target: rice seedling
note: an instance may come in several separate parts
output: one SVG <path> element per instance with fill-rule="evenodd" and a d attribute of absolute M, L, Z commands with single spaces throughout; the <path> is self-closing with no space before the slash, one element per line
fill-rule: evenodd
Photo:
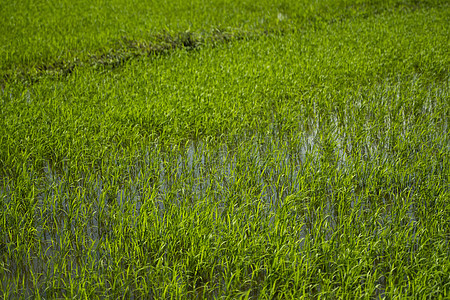
<path fill-rule="evenodd" d="M 448 298 L 450 293 L 450 213 L 447 203 L 450 198 L 449 96 L 448 5 L 445 1 L 260 1 L 199 2 L 173 1 L 164 5 L 135 1 L 115 1 L 105 4 L 86 2 L 7 3 L 1 10 L 2 27 L 0 114 L 0 291 L 3 299 L 53 298 L 237 299 Z"/>

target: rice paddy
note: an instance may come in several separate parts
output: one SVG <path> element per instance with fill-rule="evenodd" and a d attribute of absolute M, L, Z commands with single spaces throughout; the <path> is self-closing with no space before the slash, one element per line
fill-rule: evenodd
<path fill-rule="evenodd" d="M 450 297 L 450 169 L 449 4 L 445 1 L 221 1 L 117 1 L 85 1 L 9 2 L 0 8 L 0 115 L 0 292 L 3 299 L 93 299 L 114 298 L 137 299 L 446 299 Z"/>

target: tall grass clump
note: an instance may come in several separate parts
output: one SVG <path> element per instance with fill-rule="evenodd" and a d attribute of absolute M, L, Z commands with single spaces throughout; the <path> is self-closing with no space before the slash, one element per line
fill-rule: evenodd
<path fill-rule="evenodd" d="M 450 143 L 448 131 L 450 108 L 448 33 L 449 7 L 445 1 L 313 1 L 225 2 L 172 1 L 164 5 L 116 0 L 104 5 L 88 2 L 6 3 L 0 10 L 2 17 L 0 99 L 0 292 L 4 299 L 54 298 L 235 299 L 315 299 L 359 298 L 370 299 L 417 298 L 447 299 L 450 294 L 450 211 L 447 204 L 450 194 Z"/>

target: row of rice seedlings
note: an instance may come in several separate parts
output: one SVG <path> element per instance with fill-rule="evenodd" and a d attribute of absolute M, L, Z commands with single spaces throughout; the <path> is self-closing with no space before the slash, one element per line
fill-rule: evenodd
<path fill-rule="evenodd" d="M 437 272 L 426 275 L 435 281 L 438 288 L 427 289 L 428 294 L 440 295 L 447 290 L 444 276 L 448 263 L 438 263 L 448 252 L 448 214 L 444 202 L 449 192 L 447 182 L 440 171 L 415 172 L 413 159 L 394 153 L 386 155 L 383 147 L 367 158 L 361 153 L 347 157 L 344 165 L 337 164 L 343 152 L 335 147 L 328 149 L 317 142 L 307 154 L 303 149 L 304 136 L 292 137 L 291 143 L 255 136 L 252 140 L 240 142 L 234 150 L 225 144 L 219 147 L 204 143 L 160 150 L 158 146 L 146 150 L 139 161 L 129 161 L 121 156 L 112 156 L 100 174 L 89 170 L 73 184 L 69 173 L 58 175 L 48 166 L 45 180 L 40 184 L 31 171 L 15 183 L 24 186 L 8 186 L 3 193 L 6 250 L 4 258 L 3 292 L 13 291 L 13 296 L 35 292 L 44 297 L 76 295 L 99 295 L 99 291 L 115 296 L 152 294 L 156 299 L 165 295 L 202 294 L 211 296 L 248 294 L 254 297 L 304 292 L 308 295 L 341 296 L 351 292 L 369 296 L 411 292 L 409 286 L 425 289 L 417 280 L 424 268 L 435 267 Z M 448 170 L 448 151 L 434 154 L 434 149 L 424 148 L 415 159 L 423 160 L 433 152 L 433 160 L 442 161 L 441 169 Z M 141 292 L 138 282 L 146 282 L 146 290 Z M 331 135 L 322 139 L 338 140 L 338 136 Z M 433 253 L 438 261 L 433 261 L 429 253 Z M 83 283 L 83 279 L 94 282 Z"/>
<path fill-rule="evenodd" d="M 361 293 L 367 293 L 367 285 L 374 294 L 406 292 L 394 289 L 405 284 L 409 287 L 424 280 L 434 280 L 435 286 L 426 292 L 441 295 L 447 291 L 446 280 L 448 245 L 448 211 L 444 202 L 448 195 L 448 179 L 444 176 L 448 170 L 448 138 L 442 125 L 433 118 L 424 118 L 404 134 L 382 135 L 377 131 L 354 131 L 340 136 L 337 123 L 327 132 L 314 129 L 308 134 L 283 138 L 262 136 L 234 144 L 224 144 L 216 149 L 204 141 L 184 148 L 146 148 L 131 159 L 116 152 L 104 158 L 96 168 L 54 171 L 48 163 L 43 179 L 30 165 L 22 169 L 21 175 L 3 185 L 3 223 L 5 254 L 4 275 L 11 274 L 3 291 L 15 291 L 15 296 L 23 293 L 26 285 L 30 291 L 38 286 L 44 295 L 63 295 L 88 293 L 82 290 L 71 291 L 63 282 L 69 281 L 80 290 L 75 278 L 87 278 L 86 265 L 107 276 L 153 264 L 137 254 L 127 257 L 140 249 L 142 243 L 151 244 L 158 259 L 163 259 L 156 268 L 168 267 L 159 278 L 169 290 L 165 293 L 192 293 L 197 290 L 215 295 L 249 292 L 253 296 L 277 293 L 276 282 L 269 281 L 272 270 L 265 257 L 279 260 L 277 247 L 285 245 L 289 250 L 282 258 L 296 261 L 287 253 L 303 253 L 307 262 L 312 259 L 311 287 L 305 288 L 303 276 L 280 292 L 305 289 L 311 294 L 325 294 L 338 288 L 335 295 L 363 286 Z M 339 276 L 351 276 L 350 270 L 342 270 L 333 263 L 342 255 L 344 267 L 362 261 L 350 259 L 362 255 L 376 266 L 357 269 L 355 273 L 370 270 L 379 276 L 348 283 Z M 99 282 L 90 292 L 117 289 L 117 295 L 125 293 L 124 288 L 132 289 L 132 277 L 120 278 L 112 277 L 106 282 Z M 200 272 L 197 268 L 207 258 L 197 257 L 199 253 L 209 253 L 216 240 L 220 245 L 216 259 L 206 261 L 206 269 Z M 148 241 L 146 231 L 136 232 L 139 220 L 155 230 Z M 55 274 L 61 274 L 60 282 L 42 283 L 35 278 L 36 274 L 47 280 Z M 437 270 L 425 278 L 417 274 L 430 266 Z M 282 275 L 282 281 L 297 275 L 295 268 Z M 252 262 L 246 273 L 241 269 L 249 262 L 232 260 L 246 257 Z M 148 287 L 156 297 L 165 294 L 154 287 Z M 256 243 L 258 257 L 252 255 L 252 243 Z M 148 211 L 143 220 L 138 218 L 145 206 Z M 257 280 L 247 283 L 250 270 Z M 370 255 L 365 253 L 358 243 L 370 248 Z M 167 285 L 166 279 L 168 271 L 174 281 Z M 404 129 L 397 126 L 394 132 L 401 133 Z M 392 274 L 391 268 L 397 268 L 399 274 Z M 211 239 L 203 249 L 206 236 Z M 346 256 L 334 248 L 349 252 Z M 442 130 L 428 130 L 429 125 Z M 318 257 L 310 257 L 316 250 Z M 140 234 L 141 240 L 136 240 L 136 234 Z M 237 269 L 242 275 L 233 275 Z M 274 245 L 281 238 L 283 243 Z"/>
<path fill-rule="evenodd" d="M 62 165 L 94 164 L 104 158 L 104 153 L 115 148 L 132 148 L 146 140 L 159 139 L 160 143 L 178 143 L 197 138 L 219 139 L 234 135 L 242 137 L 249 131 L 266 133 L 272 130 L 285 132 L 325 128 L 338 121 L 342 128 L 349 127 L 360 132 L 379 130 L 373 139 L 379 139 L 384 132 L 383 124 L 405 128 L 424 118 L 431 118 L 430 122 L 438 122 L 449 111 L 444 102 L 434 101 L 446 97 L 446 78 L 448 59 L 443 48 L 437 46 L 447 40 L 441 29 L 446 13 L 434 11 L 413 13 L 358 20 L 299 35 L 295 34 L 233 44 L 228 47 L 209 49 L 196 53 L 176 52 L 171 57 L 133 61 L 120 70 L 103 73 L 81 68 L 66 80 L 56 81 L 50 78 L 28 87 L 11 83 L 3 89 L 1 94 L 2 114 L 6 116 L 0 120 L 1 140 L 2 174 L 14 176 L 24 164 L 34 160 L 41 170 L 46 160 Z M 382 65 L 378 61 L 397 55 L 404 60 L 390 60 Z M 358 38 L 368 43 L 345 43 Z M 417 73 L 415 63 L 424 64 Z M 390 136 L 395 139 L 396 131 L 391 129 Z M 390 28 L 397 28 L 400 34 L 394 34 Z M 379 32 L 388 35 L 384 40 Z M 395 98 L 392 89 L 396 89 Z"/>
<path fill-rule="evenodd" d="M 130 158 L 117 153 L 104 158 L 96 168 L 55 171 L 48 164 L 44 178 L 30 166 L 22 168 L 22 173 L 14 180 L 4 181 L 2 199 L 4 210 L 2 217 L 4 240 L 4 293 L 12 290 L 14 296 L 37 289 L 44 295 L 92 295 L 100 290 L 125 295 L 125 287 L 140 295 L 139 284 L 133 285 L 137 275 L 122 272 L 141 268 L 150 269 L 156 262 L 143 257 L 141 245 L 148 244 L 157 261 L 158 279 L 167 292 L 150 285 L 145 291 L 157 297 L 165 294 L 204 293 L 214 295 L 236 295 L 247 292 L 252 296 L 280 294 L 303 290 L 311 295 L 332 293 L 336 296 L 360 289 L 362 294 L 408 293 L 406 287 L 414 287 L 420 293 L 443 295 L 447 292 L 448 216 L 445 201 L 448 197 L 448 137 L 442 123 L 432 118 L 424 118 L 403 134 L 404 128 L 396 127 L 394 134 L 381 135 L 378 131 L 352 131 L 348 134 L 338 135 L 338 125 L 334 125 L 328 133 L 314 129 L 308 134 L 283 138 L 262 136 L 236 144 L 225 144 L 216 148 L 204 142 L 184 148 L 147 148 Z M 300 256 L 305 265 L 312 264 L 305 274 L 283 264 L 294 264 Z M 80 278 L 90 278 L 96 282 L 86 292 Z M 431 280 L 434 284 L 432 289 L 421 286 L 421 280 Z M 437 272 L 420 275 L 424 269 L 432 268 Z M 75 286 L 77 290 L 69 290 L 66 281 Z M 88 277 L 94 269 L 100 277 Z M 142 275 L 148 283 L 156 279 Z M 285 285 L 277 288 L 277 281 L 283 281 Z M 360 278 L 347 281 L 352 274 Z M 56 273 L 60 278 L 49 283 Z M 282 265 L 272 265 L 271 258 Z M 439 130 L 426 130 L 430 125 Z M 356 270 L 344 269 L 358 265 Z M 368 265 L 359 266 L 366 259 Z"/>
<path fill-rule="evenodd" d="M 105 4 L 82 1 L 74 3 L 70 1 L 49 1 L 44 3 L 10 2 L 3 5 L 0 13 L 2 17 L 0 41 L 2 45 L 0 60 L 2 66 L 0 81 L 14 80 L 21 77 L 17 75 L 24 72 L 25 82 L 30 82 L 44 75 L 70 75 L 78 66 L 91 62 L 101 65 L 116 65 L 138 55 L 143 45 L 153 45 L 154 49 L 163 48 L 180 36 L 176 47 L 198 43 L 209 38 L 214 41 L 208 45 L 214 45 L 217 40 L 238 37 L 249 33 L 263 36 L 273 32 L 305 31 L 316 28 L 321 28 L 350 19 L 364 18 L 371 15 L 382 15 L 388 11 L 399 13 L 423 9 L 445 9 L 447 3 L 443 1 L 391 1 L 377 2 L 363 1 L 356 3 L 349 1 L 281 1 L 260 1 L 256 3 L 251 1 L 211 1 L 207 3 L 200 1 L 172 1 L 164 5 L 146 2 L 129 2 L 120 0 Z"/>
<path fill-rule="evenodd" d="M 418 13 L 352 23 L 304 35 L 272 38 L 189 54 L 181 51 L 170 57 L 131 63 L 120 71 L 101 74 L 82 69 L 67 80 L 47 80 L 28 88 L 12 84 L 2 89 L 1 148 L 1 287 L 4 298 L 109 297 L 149 298 L 218 297 L 278 298 L 323 297 L 381 297 L 410 296 L 446 297 L 449 293 L 449 212 L 446 204 L 449 194 L 448 75 L 438 64 L 445 65 L 445 52 L 433 46 L 443 39 L 434 23 L 423 17 L 429 14 L 442 20 L 442 12 Z M 394 43 L 404 50 L 403 56 L 418 61 L 417 51 L 404 46 L 411 41 L 430 51 L 420 74 L 411 71 L 414 66 L 385 60 L 382 66 L 375 62 L 400 53 L 382 43 Z M 336 48 L 328 45 L 353 37 L 356 26 L 362 38 L 382 46 Z M 406 35 L 413 20 L 435 33 L 432 37 L 416 28 L 416 37 L 395 35 L 386 28 L 395 24 Z M 279 49 L 297 49 L 304 55 L 281 55 Z M 429 36 L 429 42 L 420 45 L 420 39 Z M 383 42 L 378 31 L 389 34 Z M 343 63 L 355 64 L 354 68 L 341 67 Z M 403 68 L 392 73 L 389 66 Z M 368 72 L 374 67 L 380 75 Z M 379 49 L 379 56 L 368 50 Z M 379 31 L 368 30 L 374 24 Z"/>

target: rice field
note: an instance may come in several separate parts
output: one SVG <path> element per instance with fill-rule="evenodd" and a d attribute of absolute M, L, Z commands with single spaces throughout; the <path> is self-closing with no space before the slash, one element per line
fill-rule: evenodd
<path fill-rule="evenodd" d="M 55 1 L 39 2 L 23 0 L 1 4 L 0 13 L 0 298 L 9 299 L 373 299 L 450 299 L 450 76 L 450 9 L 448 1 L 367 1 L 311 1 L 177 1 Z"/>

